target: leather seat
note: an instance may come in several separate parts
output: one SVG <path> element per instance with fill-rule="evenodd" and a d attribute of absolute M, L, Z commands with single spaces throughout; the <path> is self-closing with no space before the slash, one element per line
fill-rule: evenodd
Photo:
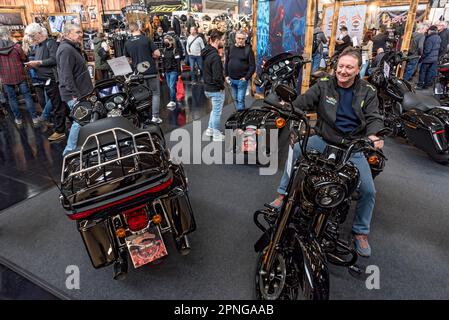
<path fill-rule="evenodd" d="M 130 132 L 133 134 L 137 134 L 143 132 L 149 132 L 157 135 L 164 141 L 163 133 L 159 126 L 155 124 L 150 124 L 145 130 L 137 128 L 133 125 L 130 121 L 123 117 L 110 117 L 108 118 L 101 119 L 87 125 L 81 127 L 78 138 L 77 144 L 77 148 L 73 152 L 79 151 L 79 150 L 86 140 L 90 135 L 94 134 L 114 128 L 120 128 Z M 99 138 L 101 144 L 109 144 L 114 143 L 114 138 L 113 133 L 101 135 Z M 120 131 L 116 131 L 118 140 L 129 138 L 131 137 L 124 132 Z M 87 149 L 96 148 L 96 144 L 95 139 L 91 139 L 86 147 Z"/>
<path fill-rule="evenodd" d="M 435 97 L 410 92 L 406 92 L 404 96 L 402 104 L 403 111 L 407 111 L 411 109 L 417 109 L 425 112 L 435 107 L 440 105 L 439 101 L 434 98 Z"/>

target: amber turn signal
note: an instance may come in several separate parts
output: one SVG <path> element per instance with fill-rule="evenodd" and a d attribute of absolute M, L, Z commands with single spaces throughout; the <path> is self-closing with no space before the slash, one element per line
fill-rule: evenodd
<path fill-rule="evenodd" d="M 275 124 L 276 128 L 280 129 L 284 127 L 285 127 L 286 124 L 286 120 L 283 118 L 282 117 L 278 117 L 277 119 L 276 117 Z"/>
<path fill-rule="evenodd" d="M 122 238 L 126 237 L 126 232 L 124 228 L 120 228 L 116 230 L 116 235 L 118 238 Z"/>
<path fill-rule="evenodd" d="M 368 163 L 371 165 L 375 165 L 379 164 L 379 160 L 378 156 L 377 156 L 373 155 L 375 156 L 370 156 L 368 159 Z"/>
<path fill-rule="evenodd" d="M 159 214 L 157 214 L 152 217 L 152 222 L 155 224 L 160 224 L 162 221 L 162 216 Z"/>

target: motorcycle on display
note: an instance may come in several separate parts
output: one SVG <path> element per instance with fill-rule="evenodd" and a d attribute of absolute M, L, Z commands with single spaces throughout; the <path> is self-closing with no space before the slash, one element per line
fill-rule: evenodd
<path fill-rule="evenodd" d="M 229 152 L 231 147 L 234 152 L 259 155 L 259 146 L 266 146 L 265 152 L 268 156 L 270 153 L 270 138 L 269 129 L 276 129 L 276 120 L 279 116 L 278 110 L 264 104 L 262 100 L 250 108 L 233 113 L 227 120 L 224 128 L 233 130 L 234 135 L 227 138 L 226 145 Z M 262 65 L 260 74 L 256 78 L 255 84 L 264 90 L 264 95 L 270 94 L 278 84 L 283 83 L 295 89 L 302 66 L 305 62 L 303 57 L 292 53 L 281 53 L 264 62 Z"/>
<path fill-rule="evenodd" d="M 305 299 L 322 300 L 329 299 L 329 278 L 328 263 L 346 267 L 351 271 L 361 274 L 363 272 L 356 264 L 358 256 L 356 251 L 347 243 L 340 239 L 340 227 L 346 220 L 351 204 L 351 196 L 356 190 L 359 184 L 359 170 L 350 160 L 352 154 L 360 152 L 371 152 L 384 159 L 382 152 L 374 148 L 372 141 L 366 138 L 352 141 L 342 146 L 328 145 L 323 153 L 307 149 L 311 129 L 308 118 L 300 111 L 293 108 L 291 103 L 297 98 L 296 92 L 287 86 L 281 84 L 276 89 L 277 96 L 271 95 L 265 98 L 266 103 L 276 108 L 285 120 L 295 120 L 304 124 L 307 130 L 300 144 L 303 156 L 291 165 L 290 178 L 284 203 L 278 210 L 269 206 L 254 213 L 254 223 L 262 230 L 263 234 L 253 247 L 258 254 L 255 278 L 255 290 L 257 299 L 268 300 L 288 300 Z M 385 129 L 377 134 L 381 138 L 391 130 Z M 279 103 L 279 98 L 288 103 L 284 104 Z M 261 222 L 261 216 L 265 222 Z"/>
<path fill-rule="evenodd" d="M 155 264 L 168 254 L 166 245 L 167 235 L 171 234 L 179 254 L 186 255 L 191 251 L 187 235 L 195 230 L 196 226 L 188 194 L 187 179 L 182 166 L 171 161 L 162 131 L 157 124 L 149 123 L 140 129 L 141 119 L 139 113 L 143 107 L 147 108 L 150 98 L 149 89 L 140 83 L 146 77 L 135 73 L 124 80 L 119 77 L 97 83 L 92 92 L 79 99 L 72 111 L 72 118 L 82 126 L 79 133 L 76 149 L 63 158 L 60 201 L 69 219 L 75 221 L 87 252 L 95 269 L 114 264 L 114 279 L 123 279 L 128 271 L 128 259 L 137 268 L 149 263 Z M 140 63 L 138 69 L 141 74 L 149 68 L 149 63 Z"/>
<path fill-rule="evenodd" d="M 377 88 L 379 101 L 379 108 L 384 119 L 385 125 L 393 130 L 394 136 L 401 136 L 405 138 L 412 144 L 425 152 L 435 161 L 442 164 L 449 164 L 449 147 L 448 143 L 449 135 L 449 108 L 442 106 L 438 100 L 433 97 L 418 93 L 416 93 L 409 82 L 399 79 L 395 74 L 396 67 L 401 63 L 415 57 L 407 57 L 401 52 L 390 51 L 386 53 L 381 62 L 381 66 L 374 69 L 368 79 L 369 82 Z"/>

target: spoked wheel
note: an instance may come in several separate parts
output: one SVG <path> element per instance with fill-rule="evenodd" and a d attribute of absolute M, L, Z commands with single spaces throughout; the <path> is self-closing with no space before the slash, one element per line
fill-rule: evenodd
<path fill-rule="evenodd" d="M 297 300 L 300 287 L 296 271 L 291 258 L 285 257 L 285 253 L 281 252 L 277 252 L 271 269 L 267 271 L 262 270 L 263 261 L 265 256 L 266 249 L 259 254 L 255 278 L 256 299 L 261 300 Z"/>

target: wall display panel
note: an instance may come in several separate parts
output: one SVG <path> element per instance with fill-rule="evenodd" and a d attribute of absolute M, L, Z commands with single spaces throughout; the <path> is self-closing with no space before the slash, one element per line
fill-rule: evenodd
<path fill-rule="evenodd" d="M 21 8 L 0 8 L 0 25 L 6 26 L 10 31 L 12 37 L 18 41 L 21 41 L 23 37 L 26 24 L 27 24 L 25 16 L 25 10 Z"/>
<path fill-rule="evenodd" d="M 248 0 L 239 0 L 239 4 L 238 11 L 239 14 L 249 15 L 252 14 L 252 1 Z"/>
<path fill-rule="evenodd" d="M 80 15 L 76 13 L 49 13 L 47 19 L 50 29 L 51 33 L 62 33 L 65 24 L 67 23 L 76 24 L 80 25 Z"/>
<path fill-rule="evenodd" d="M 357 43 L 353 45 L 360 45 L 363 39 L 363 34 L 364 30 L 365 20 L 367 9 L 367 5 L 358 5 L 354 6 L 344 6 L 340 8 L 339 18 L 338 22 L 338 26 L 337 37 L 341 34 L 339 30 L 342 26 L 346 26 L 348 29 L 348 34 L 352 39 L 357 38 Z"/>
<path fill-rule="evenodd" d="M 302 54 L 304 50 L 306 27 L 307 5 L 307 0 L 290 1 L 286 0 L 277 0 L 273 1 L 263 0 L 259 0 L 257 10 L 257 71 L 260 72 L 260 67 L 263 61 L 283 52 L 292 52 Z M 301 78 L 297 83 L 301 84 Z"/>

